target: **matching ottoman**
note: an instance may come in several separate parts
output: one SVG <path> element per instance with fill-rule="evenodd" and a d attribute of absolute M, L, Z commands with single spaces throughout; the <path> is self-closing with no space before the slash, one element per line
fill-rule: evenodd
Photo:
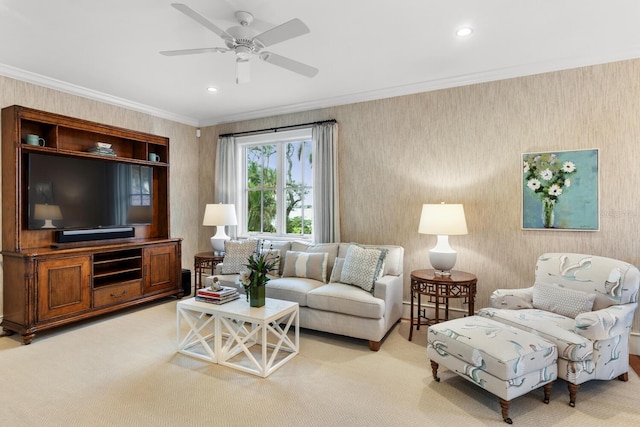
<path fill-rule="evenodd" d="M 540 387 L 544 386 L 544 402 L 548 404 L 553 380 L 557 379 L 557 350 L 554 344 L 528 332 L 480 316 L 472 316 L 452 320 L 430 326 L 428 330 L 427 354 L 430 359 L 434 379 L 438 382 L 437 369 L 441 365 L 499 397 L 503 420 L 508 423 L 513 423 L 508 414 L 511 400 Z"/>

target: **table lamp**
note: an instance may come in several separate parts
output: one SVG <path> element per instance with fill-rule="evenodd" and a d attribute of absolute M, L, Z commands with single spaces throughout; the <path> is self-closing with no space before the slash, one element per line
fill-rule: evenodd
<path fill-rule="evenodd" d="M 437 235 L 437 241 L 436 246 L 429 251 L 429 260 L 435 271 L 436 275 L 449 276 L 455 264 L 457 256 L 457 252 L 449 246 L 448 235 L 464 235 L 468 233 L 464 211 L 462 204 L 445 204 L 444 202 L 440 204 L 424 204 L 422 210 L 418 232 L 422 234 Z"/>
<path fill-rule="evenodd" d="M 203 226 L 217 226 L 216 234 L 210 239 L 213 250 L 219 253 L 224 252 L 224 242 L 230 240 L 230 238 L 225 232 L 225 225 L 237 225 L 237 221 L 235 209 L 235 205 L 231 204 L 207 204 L 206 207 L 203 222 Z"/>
<path fill-rule="evenodd" d="M 44 220 L 45 222 L 42 228 L 57 228 L 52 222 L 54 220 L 59 220 L 63 219 L 59 205 L 35 204 L 34 213 L 34 220 Z"/>

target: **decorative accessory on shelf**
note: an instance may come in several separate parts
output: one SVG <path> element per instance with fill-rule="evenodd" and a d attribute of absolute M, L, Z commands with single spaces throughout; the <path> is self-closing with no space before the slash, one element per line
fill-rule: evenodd
<path fill-rule="evenodd" d="M 563 192 L 564 189 L 570 187 L 572 181 L 569 177 L 577 172 L 577 167 L 572 161 L 560 161 L 555 153 L 547 153 L 545 154 L 533 154 L 525 156 L 523 162 L 523 172 L 527 187 L 542 201 L 542 216 L 544 228 L 554 228 L 554 212 L 555 206 Z"/>
<path fill-rule="evenodd" d="M 225 225 L 237 225 L 237 219 L 235 209 L 235 205 L 231 204 L 219 204 L 207 204 L 205 210 L 203 222 L 203 226 L 217 226 L 216 234 L 210 239 L 213 250 L 219 254 L 224 251 L 224 242 L 230 240 L 230 238 L 225 232 Z"/>
<path fill-rule="evenodd" d="M 422 234 L 437 235 L 437 245 L 429 251 L 429 256 L 430 262 L 435 271 L 436 275 L 449 276 L 456 262 L 457 252 L 449 246 L 448 235 L 463 235 L 468 234 L 463 204 L 446 204 L 443 202 L 440 204 L 424 204 L 421 215 L 418 232 Z"/>
<path fill-rule="evenodd" d="M 252 307 L 262 307 L 265 303 L 265 285 L 270 279 L 268 275 L 276 266 L 279 260 L 279 256 L 273 257 L 270 251 L 259 250 L 250 255 L 246 264 L 247 270 L 241 271 L 235 283 L 242 285 L 245 291 L 247 299 Z"/>

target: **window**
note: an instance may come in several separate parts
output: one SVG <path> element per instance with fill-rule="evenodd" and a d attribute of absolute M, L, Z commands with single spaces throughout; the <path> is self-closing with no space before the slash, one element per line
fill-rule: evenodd
<path fill-rule="evenodd" d="M 239 216 L 239 234 L 275 237 L 311 237 L 313 226 L 313 168 L 311 129 L 301 129 L 292 131 L 280 132 L 237 138 L 238 157 L 240 164 L 241 176 L 238 193 Z"/>

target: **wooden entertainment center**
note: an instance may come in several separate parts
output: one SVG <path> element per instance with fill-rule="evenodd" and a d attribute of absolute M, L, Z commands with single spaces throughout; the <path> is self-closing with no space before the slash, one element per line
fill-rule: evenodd
<path fill-rule="evenodd" d="M 181 274 L 181 238 L 170 238 L 169 185 L 169 142 L 167 138 L 18 106 L 2 108 L 2 197 L 3 315 L 2 327 L 5 333 L 20 333 L 24 343 L 29 345 L 37 332 L 170 296 L 182 297 Z M 135 237 L 108 237 L 109 230 L 97 229 L 82 241 L 63 243 L 56 237 L 60 231 L 52 228 L 35 228 L 28 225 L 30 211 L 28 187 L 29 153 L 36 153 L 73 158 L 99 159 L 124 165 L 136 165 L 152 168 L 151 211 L 152 220 L 129 227 Z M 97 141 L 111 145 L 115 156 L 94 153 Z M 26 143 L 26 135 L 37 135 L 45 146 Z"/>

